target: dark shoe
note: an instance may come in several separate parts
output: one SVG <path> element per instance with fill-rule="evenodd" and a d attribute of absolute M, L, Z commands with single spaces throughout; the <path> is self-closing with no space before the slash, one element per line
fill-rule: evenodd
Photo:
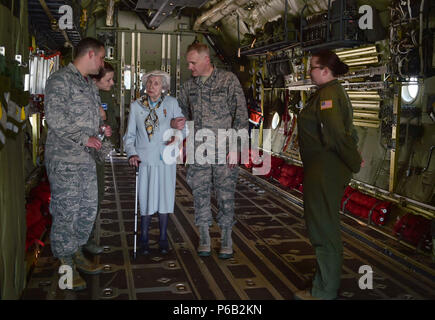
<path fill-rule="evenodd" d="M 93 239 L 89 239 L 86 245 L 83 246 L 83 249 L 88 252 L 94 255 L 96 255 L 101 254 L 104 250 L 105 249 L 101 246 L 98 246 L 94 240 Z"/>
<path fill-rule="evenodd" d="M 150 254 L 150 250 L 148 245 L 144 245 L 140 247 L 139 253 L 142 255 L 146 256 Z"/>
<path fill-rule="evenodd" d="M 150 254 L 149 243 L 148 245 L 149 237 L 149 226 L 151 222 L 152 216 L 150 215 L 143 215 L 145 216 L 141 216 L 141 227 L 140 240 L 139 238 L 140 244 L 140 249 L 139 251 L 141 255 L 148 255 Z"/>
<path fill-rule="evenodd" d="M 72 257 L 67 257 L 63 258 L 60 258 L 60 261 L 61 265 L 67 265 L 71 267 L 73 272 L 73 277 L 72 290 L 76 291 L 80 291 L 86 289 L 87 285 L 85 281 L 80 275 L 76 268 L 75 267 Z"/>
<path fill-rule="evenodd" d="M 164 255 L 168 254 L 169 250 L 169 245 L 168 240 L 160 240 L 159 243 L 159 249 L 161 254 Z"/>
<path fill-rule="evenodd" d="M 73 259 L 75 264 L 78 270 L 86 274 L 93 274 L 91 275 L 99 274 L 101 273 L 103 269 L 103 265 L 99 264 L 96 264 L 86 258 L 81 250 L 79 250 L 74 254 Z"/>
<path fill-rule="evenodd" d="M 199 244 L 197 251 L 198 255 L 202 257 L 206 257 L 211 255 L 211 242 L 209 232 L 209 226 L 207 225 L 200 225 L 199 228 L 199 237 L 200 235 Z"/>
<path fill-rule="evenodd" d="M 164 255 L 168 253 L 169 250 L 169 246 L 167 238 L 167 230 L 169 214 L 160 214 L 159 212 L 159 228 L 160 234 L 159 243 L 159 247 L 160 253 Z"/>

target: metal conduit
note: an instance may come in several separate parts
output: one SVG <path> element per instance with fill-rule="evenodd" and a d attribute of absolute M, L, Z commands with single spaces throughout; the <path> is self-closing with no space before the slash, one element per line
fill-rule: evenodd
<path fill-rule="evenodd" d="M 198 31 L 201 25 L 206 22 L 207 27 L 215 23 L 223 18 L 232 12 L 249 2 L 251 0 L 224 0 L 214 6 L 209 10 L 196 19 L 193 28 L 194 31 Z"/>
<path fill-rule="evenodd" d="M 109 0 L 107 6 L 107 7 L 106 26 L 111 27 L 113 27 L 114 22 L 113 18 L 114 14 L 114 10 L 115 0 Z"/>

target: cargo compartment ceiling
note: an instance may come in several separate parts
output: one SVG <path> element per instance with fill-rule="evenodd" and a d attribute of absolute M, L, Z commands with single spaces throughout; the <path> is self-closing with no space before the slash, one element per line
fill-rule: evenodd
<path fill-rule="evenodd" d="M 201 8 L 204 4 L 208 2 L 207 0 L 181 0 L 177 1 L 167 0 L 155 0 L 151 1 L 147 0 L 140 0 L 136 1 L 122 1 L 131 9 L 133 9 L 133 3 L 136 2 L 134 9 L 135 11 L 142 10 L 146 10 L 142 13 L 138 13 L 143 21 L 147 28 L 151 29 L 155 29 L 159 27 L 164 20 L 168 17 L 172 15 L 173 11 L 177 8 Z"/>
<path fill-rule="evenodd" d="M 81 39 L 81 35 L 79 31 L 80 11 L 80 7 L 76 5 L 76 1 L 60 0 L 28 0 L 28 7 L 29 25 L 35 36 L 38 46 L 49 51 L 58 49 L 67 46 L 75 46 Z M 64 10 L 59 13 L 59 9 L 64 5 L 69 5 L 73 10 L 72 28 L 70 29 L 60 30 L 57 22 L 65 14 Z"/>
<path fill-rule="evenodd" d="M 206 30 L 211 27 L 218 25 L 221 31 L 223 36 L 228 42 L 235 43 L 238 38 L 238 18 L 239 20 L 240 39 L 246 34 L 255 34 L 258 29 L 262 29 L 267 22 L 275 21 L 284 16 L 285 12 L 285 0 L 225 0 L 216 2 L 213 6 L 207 5 L 201 8 L 202 14 L 195 21 L 193 28 L 197 30 Z M 304 16 L 328 10 L 328 0 L 287 0 L 287 13 L 290 20 L 296 20 L 297 24 L 305 4 L 307 6 L 303 13 Z M 392 2 L 389 0 L 355 0 L 356 6 L 369 5 L 374 9 L 380 11 L 388 11 L 388 5 Z M 209 4 L 213 3 L 210 0 Z"/>

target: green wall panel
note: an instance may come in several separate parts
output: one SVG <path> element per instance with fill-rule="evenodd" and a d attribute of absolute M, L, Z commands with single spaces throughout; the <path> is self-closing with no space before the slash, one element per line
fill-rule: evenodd
<path fill-rule="evenodd" d="M 6 143 L 0 151 L 0 299 L 19 299 L 26 284 L 26 254 L 25 250 L 26 230 L 25 191 L 25 162 L 24 141 L 25 133 L 21 131 L 17 136 L 7 138 Z M 7 61 L 13 61 L 15 54 L 21 54 L 25 63 L 28 59 L 28 48 L 29 38 L 28 27 L 27 0 L 21 0 L 20 12 L 21 20 L 11 14 L 11 10 L 0 4 L 0 45 L 5 47 Z M 13 1 L 14 5 L 19 1 Z"/>

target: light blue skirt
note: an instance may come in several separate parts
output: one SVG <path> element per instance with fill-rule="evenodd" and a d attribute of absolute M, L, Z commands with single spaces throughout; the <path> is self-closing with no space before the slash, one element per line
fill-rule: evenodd
<path fill-rule="evenodd" d="M 160 165 L 156 166 L 144 165 L 140 165 L 139 172 L 139 195 L 140 215 L 151 215 L 157 212 L 164 214 L 167 213 L 173 213 L 174 209 L 176 174 L 176 164 L 172 165 Z"/>

